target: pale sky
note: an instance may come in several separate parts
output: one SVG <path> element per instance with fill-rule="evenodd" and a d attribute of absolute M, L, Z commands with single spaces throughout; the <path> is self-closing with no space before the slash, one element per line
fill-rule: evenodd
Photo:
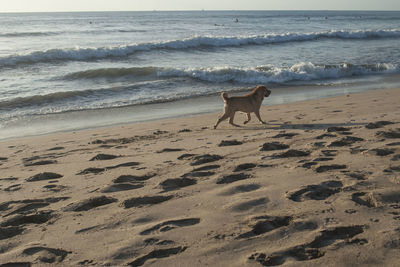
<path fill-rule="evenodd" d="M 0 12 L 45 12 L 68 11 L 131 11 L 154 10 L 257 10 L 393 10 L 400 11 L 400 0 L 0 0 Z"/>

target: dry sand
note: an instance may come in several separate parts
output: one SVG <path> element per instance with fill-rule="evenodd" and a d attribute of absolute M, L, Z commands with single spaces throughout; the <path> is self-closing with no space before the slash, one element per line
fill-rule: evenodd
<path fill-rule="evenodd" d="M 50 135 L 0 142 L 0 266 L 276 266 L 400 266 L 400 89 L 390 89 L 289 104 L 263 107 L 261 116 L 269 125 L 259 125 L 255 119 L 245 126 L 236 129 L 224 121 L 217 130 L 212 130 L 217 114 Z M 235 121 L 245 120 L 245 116 L 238 114 Z"/>

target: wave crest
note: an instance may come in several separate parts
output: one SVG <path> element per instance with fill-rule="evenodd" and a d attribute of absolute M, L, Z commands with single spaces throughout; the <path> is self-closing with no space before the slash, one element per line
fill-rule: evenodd
<path fill-rule="evenodd" d="M 400 72 L 400 66 L 383 63 L 364 65 L 358 65 L 347 63 L 327 65 L 320 65 L 309 62 L 302 62 L 286 68 L 268 65 L 251 68 L 218 67 L 204 68 L 186 68 L 186 69 L 155 67 L 108 68 L 88 70 L 69 74 L 63 78 L 68 80 L 81 79 L 117 79 L 122 78 L 131 79 L 126 86 L 107 87 L 103 88 L 51 93 L 44 95 L 37 95 L 17 98 L 0 101 L 0 110 L 11 110 L 20 108 L 45 106 L 51 103 L 60 105 L 72 102 L 92 103 L 99 101 L 103 103 L 101 107 L 122 106 L 136 104 L 145 104 L 162 102 L 218 93 L 212 89 L 196 90 L 185 90 L 177 94 L 164 91 L 162 84 L 166 81 L 176 78 L 182 78 L 192 84 L 197 81 L 214 84 L 223 83 L 230 83 L 247 86 L 257 84 L 282 84 L 299 81 L 319 81 L 329 79 L 334 80 L 349 77 Z M 145 91 L 155 85 L 160 91 L 149 95 Z M 140 97 L 129 98 L 133 94 Z"/>
<path fill-rule="evenodd" d="M 21 64 L 30 64 L 53 61 L 67 61 L 72 60 L 79 61 L 99 59 L 104 59 L 110 57 L 123 57 L 128 56 L 137 52 L 149 51 L 161 49 L 177 50 L 198 48 L 205 47 L 234 47 L 252 45 L 256 45 L 275 44 L 293 42 L 314 41 L 322 38 L 335 39 L 362 39 L 385 38 L 400 38 L 400 29 L 391 29 L 389 30 L 368 30 L 346 31 L 342 30 L 321 32 L 303 33 L 297 33 L 271 34 L 247 36 L 218 37 L 210 36 L 198 36 L 182 39 L 158 42 L 133 44 L 115 47 L 81 48 L 52 49 L 44 51 L 37 51 L 22 55 L 13 55 L 0 58 L 0 66 L 9 67 Z"/>
<path fill-rule="evenodd" d="M 66 79 L 84 79 L 121 78 L 130 79 L 135 81 L 145 79 L 150 81 L 157 79 L 166 79 L 180 77 L 193 79 L 213 83 L 232 82 L 242 84 L 265 83 L 283 83 L 295 81 L 307 81 L 329 79 L 333 79 L 374 74 L 391 73 L 400 71 L 399 66 L 387 63 L 367 64 L 359 65 L 347 63 L 326 65 L 320 64 L 314 64 L 310 62 L 302 62 L 289 67 L 279 67 L 268 65 L 251 68 L 218 67 L 202 68 L 174 68 L 152 67 L 113 68 L 95 69 L 72 73 L 64 77 Z"/>

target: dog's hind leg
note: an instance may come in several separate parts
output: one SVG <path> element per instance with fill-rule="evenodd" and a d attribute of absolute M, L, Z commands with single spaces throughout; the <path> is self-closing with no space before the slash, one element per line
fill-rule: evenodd
<path fill-rule="evenodd" d="M 243 122 L 245 123 L 243 124 L 247 124 L 251 119 L 250 113 L 247 113 L 247 120 Z"/>
<path fill-rule="evenodd" d="M 216 129 L 220 122 L 224 121 L 225 120 L 230 116 L 225 112 L 223 115 L 221 115 L 214 126 L 214 129 Z"/>
<path fill-rule="evenodd" d="M 260 110 L 258 110 L 254 112 L 256 116 L 260 122 L 260 123 L 265 124 L 267 123 L 263 121 L 260 116 L 259 111 Z"/>
<path fill-rule="evenodd" d="M 233 112 L 230 117 L 229 122 L 230 124 L 236 127 L 241 127 L 233 122 L 233 121 L 235 114 L 234 112 Z"/>

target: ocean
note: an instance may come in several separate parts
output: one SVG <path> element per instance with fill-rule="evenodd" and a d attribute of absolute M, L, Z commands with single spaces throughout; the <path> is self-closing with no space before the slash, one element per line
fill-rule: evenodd
<path fill-rule="evenodd" d="M 272 89 L 271 97 L 264 101 L 266 105 L 285 103 L 380 88 L 400 87 L 400 12 L 322 11 L 151 11 L 147 12 L 87 12 L 65 13 L 1 13 L 0 19 L 0 139 L 67 131 L 222 111 L 223 103 L 218 94 L 224 91 L 230 94 L 242 93 L 259 84 L 263 84 Z"/>

